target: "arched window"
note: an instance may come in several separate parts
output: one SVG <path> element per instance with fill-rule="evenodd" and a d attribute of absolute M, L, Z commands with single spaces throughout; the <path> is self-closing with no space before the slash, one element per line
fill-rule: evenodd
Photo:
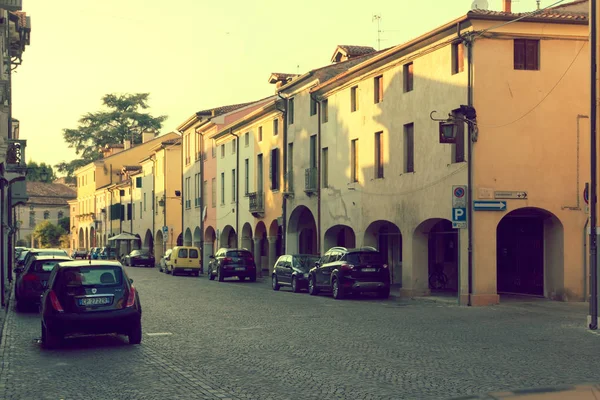
<path fill-rule="evenodd" d="M 45 212 L 44 210 L 44 219 L 46 220 L 50 218 L 50 212 L 46 210 Z"/>
<path fill-rule="evenodd" d="M 64 217 L 64 213 L 63 211 L 59 211 L 57 216 L 58 220 L 62 219 Z"/>

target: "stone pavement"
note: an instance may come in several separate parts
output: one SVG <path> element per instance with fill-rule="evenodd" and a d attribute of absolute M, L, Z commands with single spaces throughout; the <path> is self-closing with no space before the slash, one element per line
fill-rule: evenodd
<path fill-rule="evenodd" d="M 424 300 L 392 299 L 385 301 L 367 297 L 336 301 L 330 297 L 291 293 L 289 289 L 272 292 L 268 279 L 254 283 L 231 280 L 221 283 L 202 278 L 160 274 L 157 269 L 126 268 L 139 290 L 144 310 L 144 336 L 141 346 L 128 346 L 126 338 L 109 336 L 68 339 L 61 348 L 49 352 L 39 347 L 40 323 L 38 313 L 16 313 L 11 307 L 0 349 L 3 365 L 0 375 L 0 399 L 223 399 L 440 399 L 527 387 L 565 385 L 600 381 L 600 336 L 585 330 L 586 309 L 582 304 L 543 302 L 512 302 L 488 308 L 470 308 Z"/>

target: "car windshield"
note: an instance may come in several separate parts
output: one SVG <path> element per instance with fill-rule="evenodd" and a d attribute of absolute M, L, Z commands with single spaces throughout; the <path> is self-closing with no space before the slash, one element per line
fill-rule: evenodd
<path fill-rule="evenodd" d="M 355 265 L 374 264 L 383 264 L 383 258 L 379 252 L 355 252 L 353 253 L 348 253 L 346 256 L 346 260 L 351 264 Z"/>
<path fill-rule="evenodd" d="M 304 271 L 308 271 L 310 268 L 314 266 L 315 262 L 319 260 L 319 256 L 305 255 L 307 256 L 302 255 L 304 256 L 294 256 L 294 258 L 295 266 Z"/>
<path fill-rule="evenodd" d="M 52 271 L 52 270 L 56 264 L 62 261 L 65 261 L 65 259 L 53 259 L 51 260 L 36 260 L 30 271 L 31 272 L 48 272 Z"/>
<path fill-rule="evenodd" d="M 123 278 L 121 268 L 114 266 L 92 266 L 90 267 L 76 267 L 66 268 L 62 270 L 59 280 L 62 287 L 87 286 L 117 286 L 122 284 Z"/>
<path fill-rule="evenodd" d="M 20 255 L 18 259 L 19 260 L 24 260 L 27 255 L 30 252 L 28 251 L 23 251 Z"/>
<path fill-rule="evenodd" d="M 248 251 L 228 251 L 227 254 L 228 257 L 248 258 L 251 258 L 252 256 L 250 252 Z"/>
<path fill-rule="evenodd" d="M 199 257 L 199 253 L 197 249 L 190 249 L 189 252 L 189 258 L 197 258 Z"/>

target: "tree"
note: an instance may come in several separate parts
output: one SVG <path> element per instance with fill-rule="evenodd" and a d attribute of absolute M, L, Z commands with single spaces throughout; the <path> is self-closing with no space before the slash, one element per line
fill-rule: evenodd
<path fill-rule="evenodd" d="M 101 158 L 102 156 L 100 149 L 106 145 L 123 143 L 124 140 L 130 140 L 132 145 L 142 143 L 142 132 L 148 129 L 159 131 L 167 116 L 154 117 L 147 113 L 141 111 L 149 108 L 148 103 L 149 93 L 139 93 L 137 94 L 125 94 L 121 95 L 109 94 L 103 96 L 102 100 L 103 104 L 108 110 L 85 114 L 79 121 L 79 126 L 75 129 L 63 129 L 63 136 L 70 148 L 74 148 L 76 153 L 80 158 L 72 161 L 60 163 L 56 166 L 59 172 L 66 173 L 68 177 L 72 177 L 74 171 L 78 168 Z"/>
<path fill-rule="evenodd" d="M 62 228 L 65 232 L 70 232 L 70 218 L 68 217 L 64 217 L 58 220 L 58 226 Z"/>
<path fill-rule="evenodd" d="M 53 167 L 43 162 L 38 165 L 36 161 L 29 161 L 27 164 L 27 173 L 26 177 L 27 181 L 36 181 L 49 183 L 53 182 L 56 178 Z M 45 175 L 43 179 L 41 175 Z"/>
<path fill-rule="evenodd" d="M 33 233 L 35 241 L 39 241 L 41 248 L 58 247 L 61 245 L 61 236 L 65 234 L 65 231 L 59 226 L 53 224 L 49 220 L 45 220 L 37 225 Z"/>

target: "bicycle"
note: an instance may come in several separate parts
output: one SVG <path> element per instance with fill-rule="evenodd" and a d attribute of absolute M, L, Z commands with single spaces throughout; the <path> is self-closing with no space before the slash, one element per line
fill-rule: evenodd
<path fill-rule="evenodd" d="M 443 272 L 443 264 L 438 263 L 435 264 L 432 272 L 429 276 L 429 285 L 430 289 L 438 290 L 441 289 L 445 289 L 448 281 L 447 275 Z"/>

